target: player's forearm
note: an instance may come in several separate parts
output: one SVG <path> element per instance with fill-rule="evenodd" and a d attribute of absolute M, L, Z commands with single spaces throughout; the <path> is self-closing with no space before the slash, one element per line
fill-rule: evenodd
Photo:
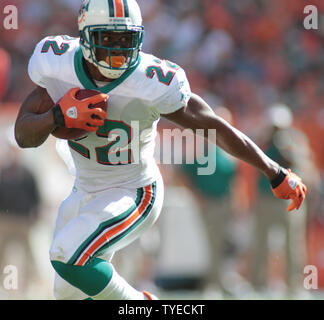
<path fill-rule="evenodd" d="M 221 147 L 231 154 L 244 161 L 252 165 L 264 173 L 268 178 L 270 180 L 273 193 L 278 199 L 291 199 L 292 201 L 288 206 L 287 211 L 298 210 L 304 201 L 307 190 L 307 187 L 302 182 L 301 178 L 289 170 L 282 169 L 279 165 L 264 154 L 260 148 L 245 135 L 229 125 L 225 129 L 221 129 L 218 133 L 217 141 Z"/>
<path fill-rule="evenodd" d="M 264 153 L 253 141 L 244 134 L 231 126 L 226 126 L 217 131 L 217 143 L 220 147 L 233 156 L 248 163 L 256 168 L 266 175 L 269 180 L 273 180 L 277 176 L 279 172 L 280 166 L 266 155 Z"/>
<path fill-rule="evenodd" d="M 197 95 L 193 94 L 186 108 L 181 109 L 172 114 L 165 115 L 166 118 L 185 128 L 193 129 L 194 131 L 203 129 L 205 137 L 210 141 L 218 145 L 227 152 L 233 156 L 250 164 L 262 172 L 271 180 L 276 177 L 279 171 L 279 165 L 264 154 L 260 148 L 243 133 L 236 129 L 223 119 L 217 116 L 207 103 L 206 103 Z"/>
<path fill-rule="evenodd" d="M 15 137 L 18 144 L 22 148 L 26 148 L 37 147 L 44 143 L 47 138 L 48 138 L 49 134 L 55 130 L 56 126 L 54 122 L 53 115 L 51 110 L 47 112 L 42 114 L 37 114 L 27 113 L 18 118 L 15 125 Z"/>
<path fill-rule="evenodd" d="M 216 142 L 220 147 L 233 156 L 248 163 L 266 175 L 269 180 L 273 180 L 278 174 L 280 166 L 268 157 L 264 153 L 254 142 L 243 133 L 235 128 L 223 119 L 217 116 L 209 106 L 197 95 L 193 95 L 191 101 L 192 102 L 191 109 L 196 111 L 190 114 L 197 114 L 191 119 L 197 127 L 202 126 L 206 129 L 208 129 L 212 128 L 216 130 L 216 137 L 212 138 L 213 142 Z M 205 134 L 209 132 L 205 129 Z"/>

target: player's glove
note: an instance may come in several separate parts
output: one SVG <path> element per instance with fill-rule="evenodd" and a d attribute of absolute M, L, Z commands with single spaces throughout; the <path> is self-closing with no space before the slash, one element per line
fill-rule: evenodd
<path fill-rule="evenodd" d="M 76 99 L 76 94 L 81 88 L 72 88 L 62 97 L 52 109 L 53 110 L 54 120 L 55 124 L 60 127 L 71 128 L 77 128 L 92 132 L 97 130 L 99 126 L 102 126 L 106 117 L 106 112 L 100 108 L 92 107 L 96 104 L 102 102 L 106 102 L 108 98 L 108 95 L 99 93 L 101 94 L 96 95 L 80 100 Z"/>
<path fill-rule="evenodd" d="M 291 199 L 292 201 L 288 207 L 286 211 L 291 211 L 295 209 L 299 209 L 306 196 L 307 188 L 303 183 L 301 178 L 295 174 L 289 169 L 285 169 L 281 168 L 280 172 L 276 178 L 271 181 L 272 190 L 274 195 L 278 198 L 283 199 L 287 199 L 285 200 Z"/>

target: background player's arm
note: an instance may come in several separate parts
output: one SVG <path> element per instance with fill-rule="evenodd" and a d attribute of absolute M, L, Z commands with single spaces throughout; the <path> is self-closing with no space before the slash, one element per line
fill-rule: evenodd
<path fill-rule="evenodd" d="M 273 180 L 278 174 L 280 170 L 280 166 L 263 153 L 263 151 L 252 141 L 244 134 L 232 126 L 228 122 L 217 116 L 205 101 L 197 95 L 192 94 L 187 106 L 173 113 L 162 115 L 167 119 L 185 128 L 189 128 L 193 130 L 204 129 L 205 138 L 213 139 L 215 143 L 231 155 L 252 165 L 265 174 L 269 180 Z M 208 129 L 216 129 L 216 137 L 208 135 Z"/>
<path fill-rule="evenodd" d="M 56 127 L 51 109 L 54 104 L 46 89 L 38 86 L 36 89 L 31 92 L 23 102 L 20 108 L 15 124 L 15 137 L 18 144 L 21 148 L 37 147 L 44 143 L 50 133 L 54 131 Z"/>

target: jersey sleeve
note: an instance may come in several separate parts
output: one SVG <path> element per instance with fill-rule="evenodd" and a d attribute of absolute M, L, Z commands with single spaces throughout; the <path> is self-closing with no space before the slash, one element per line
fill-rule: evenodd
<path fill-rule="evenodd" d="M 42 40 L 37 44 L 31 57 L 28 64 L 28 74 L 31 80 L 37 85 L 42 87 L 46 87 L 44 82 L 47 66 L 47 62 L 44 55 L 40 54 L 42 53 L 42 49 L 46 40 L 46 38 Z"/>
<path fill-rule="evenodd" d="M 175 72 L 170 84 L 167 88 L 154 102 L 154 106 L 158 110 L 160 114 L 165 114 L 172 113 L 186 106 L 191 96 L 191 91 L 189 83 L 184 70 L 179 67 Z"/>
<path fill-rule="evenodd" d="M 73 68 L 74 54 L 74 49 L 78 48 L 79 39 L 63 35 L 61 36 L 50 36 L 46 37 L 37 44 L 28 64 L 28 72 L 29 76 L 34 83 L 42 87 L 46 87 L 49 79 L 68 79 L 71 73 L 71 68 Z"/>

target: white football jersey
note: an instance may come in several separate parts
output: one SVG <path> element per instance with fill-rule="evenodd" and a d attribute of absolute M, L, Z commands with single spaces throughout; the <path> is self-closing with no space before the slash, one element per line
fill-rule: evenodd
<path fill-rule="evenodd" d="M 60 150 L 64 150 L 64 146 L 70 147 L 59 154 L 64 154 L 63 159 L 68 164 L 70 157 L 73 164 L 70 169 L 74 171 L 76 178 L 76 186 L 88 192 L 95 192 L 109 188 L 127 185 L 131 188 L 138 188 L 149 184 L 156 180 L 160 173 L 153 157 L 157 130 L 157 124 L 161 114 L 172 113 L 186 105 L 191 95 L 190 87 L 187 79 L 184 70 L 170 61 L 162 60 L 152 55 L 140 53 L 139 63 L 132 69 L 127 71 L 119 78 L 102 86 L 94 83 L 84 69 L 82 52 L 79 43 L 79 38 L 72 38 L 68 36 L 47 37 L 38 43 L 29 62 L 28 73 L 33 82 L 46 89 L 53 101 L 57 102 L 70 88 L 93 89 L 109 94 L 107 113 L 107 118 L 104 125 L 94 132 L 79 140 L 60 140 Z"/>

